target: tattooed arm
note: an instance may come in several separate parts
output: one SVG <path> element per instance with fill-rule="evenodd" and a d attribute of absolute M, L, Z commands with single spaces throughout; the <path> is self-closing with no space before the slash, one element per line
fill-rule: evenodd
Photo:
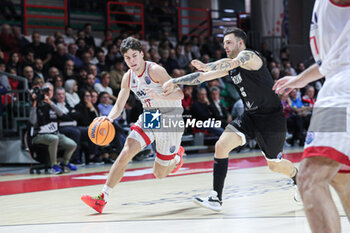
<path fill-rule="evenodd" d="M 179 84 L 188 85 L 197 85 L 203 82 L 219 78 L 227 75 L 229 73 L 226 71 L 211 71 L 207 72 L 197 72 L 193 73 L 177 78 L 171 79 L 164 83 L 163 86 L 163 91 L 167 93 L 173 90 L 176 85 L 181 85 Z"/>
<path fill-rule="evenodd" d="M 256 70 L 260 69 L 263 63 L 259 56 L 258 56 L 253 52 L 248 50 L 244 50 L 239 53 L 237 57 L 233 59 L 227 58 L 221 59 L 215 62 L 205 64 L 197 60 L 192 60 L 192 65 L 199 70 L 208 71 L 228 71 L 238 67 L 239 66 L 245 69 L 250 70 Z"/>

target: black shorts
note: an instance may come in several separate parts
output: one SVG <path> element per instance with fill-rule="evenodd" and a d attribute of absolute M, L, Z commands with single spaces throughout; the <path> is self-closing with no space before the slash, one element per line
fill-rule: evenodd
<path fill-rule="evenodd" d="M 280 159 L 282 155 L 281 151 L 282 152 L 286 136 L 287 127 L 285 118 L 282 112 L 276 112 L 278 113 L 260 115 L 256 114 L 248 114 L 244 111 L 243 115 L 236 119 L 230 123 L 234 128 L 245 135 L 246 139 L 255 139 L 263 152 L 266 158 L 271 159 Z"/>

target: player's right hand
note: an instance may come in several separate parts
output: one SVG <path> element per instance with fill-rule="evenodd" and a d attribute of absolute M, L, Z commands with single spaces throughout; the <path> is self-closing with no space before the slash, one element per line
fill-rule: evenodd
<path fill-rule="evenodd" d="M 105 120 L 108 120 L 113 123 L 113 119 L 112 119 L 107 116 L 99 116 L 101 117 L 97 117 L 93 120 L 96 121 L 94 120 L 102 122 Z"/>
<path fill-rule="evenodd" d="M 196 59 L 195 59 L 191 61 L 191 63 L 197 70 L 204 71 L 204 72 L 209 71 L 209 67 L 207 65 L 200 61 Z"/>
<path fill-rule="evenodd" d="M 278 94 L 282 94 L 284 93 L 288 94 L 295 88 L 300 88 L 304 86 L 304 84 L 300 81 L 300 77 L 298 76 L 286 76 L 282 78 L 277 80 L 272 89 Z"/>

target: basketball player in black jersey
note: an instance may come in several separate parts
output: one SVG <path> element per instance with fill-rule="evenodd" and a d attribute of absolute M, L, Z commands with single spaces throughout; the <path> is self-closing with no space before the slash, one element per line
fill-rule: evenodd
<path fill-rule="evenodd" d="M 243 31 L 237 28 L 228 28 L 224 30 L 224 47 L 228 58 L 222 59 L 212 63 L 204 64 L 196 59 L 191 62 L 197 69 L 205 72 L 197 72 L 181 77 L 169 80 L 163 86 L 165 93 L 170 92 L 175 88 L 177 84 L 192 85 L 196 85 L 206 81 L 226 76 L 229 74 L 233 81 L 234 85 L 243 101 L 245 109 L 244 113 L 240 118 L 233 121 L 227 126 L 224 132 L 216 143 L 215 148 L 213 175 L 214 176 L 213 183 L 214 189 L 208 199 L 196 198 L 195 202 L 200 205 L 215 211 L 222 211 L 222 194 L 225 178 L 227 173 L 229 152 L 235 148 L 245 144 L 247 138 L 255 138 L 263 153 L 267 161 L 270 170 L 281 173 L 293 179 L 295 185 L 297 170 L 291 162 L 282 158 L 282 151 L 286 134 L 286 120 L 283 114 L 283 108 L 280 100 L 278 96 L 272 89 L 274 82 L 260 54 L 253 50 L 247 49 L 245 44 L 247 37 Z"/>

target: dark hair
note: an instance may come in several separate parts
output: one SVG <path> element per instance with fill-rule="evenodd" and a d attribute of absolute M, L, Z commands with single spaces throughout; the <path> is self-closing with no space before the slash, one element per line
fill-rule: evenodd
<path fill-rule="evenodd" d="M 231 28 L 224 28 L 224 36 L 225 36 L 232 33 L 236 36 L 235 37 L 239 38 L 243 40 L 244 44 L 246 44 L 247 40 L 247 36 L 245 32 L 242 30 L 238 28 L 234 27 L 229 27 Z"/>
<path fill-rule="evenodd" d="M 109 97 L 109 93 L 104 91 L 102 92 L 100 92 L 98 96 L 98 102 L 99 102 L 102 96 L 107 94 Z"/>
<path fill-rule="evenodd" d="M 122 41 L 120 48 L 120 50 L 122 54 L 126 53 L 129 49 L 136 50 L 140 52 L 142 51 L 142 46 L 139 40 L 132 37 L 128 37 Z"/>

